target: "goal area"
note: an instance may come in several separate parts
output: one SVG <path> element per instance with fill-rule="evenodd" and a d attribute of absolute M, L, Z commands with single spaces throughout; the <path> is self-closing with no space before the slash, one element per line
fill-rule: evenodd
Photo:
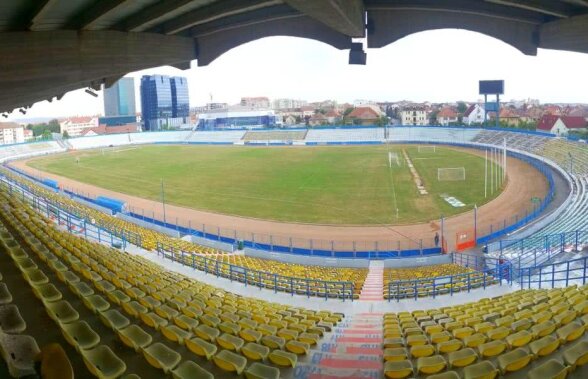
<path fill-rule="evenodd" d="M 435 153 L 436 151 L 436 146 L 418 146 L 418 152 L 421 153 Z"/>
<path fill-rule="evenodd" d="M 465 167 L 458 167 L 456 168 L 438 168 L 438 181 L 465 181 L 466 177 Z"/>

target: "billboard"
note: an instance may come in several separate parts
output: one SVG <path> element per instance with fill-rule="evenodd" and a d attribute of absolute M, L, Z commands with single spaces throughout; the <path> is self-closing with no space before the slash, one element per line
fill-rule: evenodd
<path fill-rule="evenodd" d="M 483 95 L 494 94 L 504 94 L 504 80 L 479 80 L 479 94 Z"/>

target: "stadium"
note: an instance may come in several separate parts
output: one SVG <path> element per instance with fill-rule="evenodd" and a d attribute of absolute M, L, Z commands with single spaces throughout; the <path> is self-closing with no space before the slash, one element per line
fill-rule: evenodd
<path fill-rule="evenodd" d="M 293 131 L 224 131 L 137 133 L 15 145 L 1 149 L 5 165 L 2 171 L 3 194 L 11 206 L 3 208 L 3 243 L 13 261 L 69 342 L 79 349 L 85 362 L 103 358 L 116 371 L 130 368 L 137 350 L 155 367 L 176 366 L 185 356 L 216 377 L 227 371 L 277 369 L 281 376 L 303 377 L 318 369 L 323 375 L 332 372 L 353 373 L 358 361 L 368 375 L 394 377 L 455 372 L 469 378 L 473 369 L 491 373 L 525 372 L 560 355 L 566 363 L 586 353 L 583 333 L 588 305 L 584 292 L 586 259 L 582 253 L 588 244 L 586 225 L 588 152 L 583 144 L 536 132 L 433 127 L 353 128 L 299 130 L 293 140 Z M 316 210 L 312 191 L 301 194 L 309 202 L 302 213 L 292 206 L 283 207 L 264 196 L 274 213 L 268 213 L 250 194 L 263 192 L 256 186 L 232 199 L 222 189 L 235 182 L 247 189 L 245 178 L 255 175 L 255 183 L 275 193 L 277 187 L 260 174 L 264 172 L 287 188 L 310 175 L 295 164 L 311 159 L 320 177 L 328 177 L 332 187 L 321 184 L 333 198 L 319 198 L 330 206 Z M 216 176 L 195 167 L 191 159 L 202 161 L 202 156 L 215 156 L 201 165 L 213 172 L 224 169 L 229 180 L 210 185 L 230 204 L 225 209 L 212 199 L 202 204 L 202 194 L 181 196 L 199 184 L 190 180 L 210 181 Z M 184 171 L 155 166 L 145 173 L 128 169 L 145 155 L 191 167 L 191 180 Z M 409 210 L 420 196 L 439 197 L 435 210 L 448 216 L 429 220 Z M 99 348 L 100 358 L 89 356 L 107 329 L 133 350 Z M 347 219 L 329 211 L 337 201 L 374 213 L 351 212 Z M 374 202 L 365 204 L 355 198 L 339 197 L 336 189 L 343 186 Z M 385 187 L 377 180 L 390 181 L 404 201 L 390 206 L 392 186 Z M 452 209 L 441 193 L 465 201 L 464 206 Z M 429 195 L 420 194 L 409 166 L 414 168 Z M 247 160 L 248 171 L 229 170 L 236 159 Z M 442 171 L 459 163 L 466 174 Z M 275 153 L 284 158 L 278 166 L 268 165 Z M 11 316 L 13 330 L 20 328 L 18 312 Z M 293 198 L 301 190 L 279 192 L 279 196 Z M 100 321 L 91 325 L 84 315 L 96 315 Z M 285 170 L 284 161 L 293 168 L 281 177 L 275 173 Z M 345 368 L 330 368 L 328 360 L 335 360 Z M 536 190 L 532 193 L 519 190 L 526 185 Z M 353 187 L 359 179 L 370 186 Z M 573 170 L 567 153 L 574 153 Z M 219 224 L 202 223 L 213 218 Z"/>
<path fill-rule="evenodd" d="M 587 141 L 544 131 L 482 126 L 346 125 L 265 129 L 274 112 L 253 110 L 231 123 L 227 112 L 211 106 L 210 113 L 220 117 L 201 120 L 204 128 L 164 131 L 157 128 L 182 125 L 188 117 L 175 111 L 154 123 L 154 129 L 0 145 L 0 377 L 60 379 L 87 378 L 290 378 L 303 379 L 376 378 L 405 379 L 584 378 L 588 376 L 588 150 Z M 366 52 L 353 38 L 367 38 L 369 48 L 379 48 L 417 31 L 458 27 L 489 34 L 532 56 L 540 47 L 588 52 L 584 37 L 588 32 L 584 1 L 418 2 L 357 0 L 320 2 L 285 1 L 134 1 L 70 2 L 52 0 L 38 3 L 7 1 L 0 15 L 0 39 L 12 61 L 0 70 L 0 82 L 7 88 L 19 87 L 0 95 L 1 110 L 19 108 L 23 116 L 34 101 L 60 99 L 65 92 L 85 86 L 88 94 L 132 71 L 168 64 L 185 70 L 194 59 L 204 66 L 235 46 L 267 36 L 282 35 L 316 39 L 339 49 L 349 49 L 349 64 L 366 64 Z M 184 78 L 144 78 L 155 88 L 166 80 L 167 90 L 188 94 Z M 259 119 L 254 129 L 241 128 L 242 119 Z M 58 40 L 69 46 L 49 55 L 44 49 L 58 46 Z"/>

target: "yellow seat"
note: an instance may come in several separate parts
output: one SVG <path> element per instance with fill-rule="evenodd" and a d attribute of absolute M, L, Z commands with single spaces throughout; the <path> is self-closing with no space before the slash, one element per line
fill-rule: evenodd
<path fill-rule="evenodd" d="M 219 346 L 225 349 L 235 351 L 239 351 L 244 344 L 244 340 L 240 338 L 227 333 L 223 333 L 223 334 L 217 337 L 216 341 Z"/>
<path fill-rule="evenodd" d="M 291 341 L 287 341 L 285 346 L 286 350 L 295 354 L 299 355 L 303 355 L 307 354 L 310 349 L 310 345 L 307 343 L 302 342 L 294 340 L 289 340 Z"/>
<path fill-rule="evenodd" d="M 283 346 L 284 348 L 286 342 L 283 338 L 275 336 L 262 336 L 260 342 L 271 349 L 283 349 Z"/>
<path fill-rule="evenodd" d="M 521 347 L 526 345 L 530 342 L 532 341 L 533 337 L 532 333 L 528 331 L 524 330 L 521 331 L 508 336 L 506 339 L 506 341 L 509 346 L 509 348 L 517 347 Z"/>
<path fill-rule="evenodd" d="M 464 367 L 469 365 L 475 362 L 479 358 L 475 351 L 471 348 L 466 348 L 462 349 L 448 354 L 449 367 Z"/>
<path fill-rule="evenodd" d="M 448 353 L 459 350 L 463 347 L 463 342 L 460 340 L 456 339 L 452 339 L 452 340 L 447 341 L 437 344 L 437 349 L 439 354 L 444 353 Z"/>
<path fill-rule="evenodd" d="M 531 360 L 533 356 L 526 351 L 522 348 L 518 348 L 507 353 L 500 355 L 497 359 L 500 370 L 503 375 L 509 372 L 512 372 L 520 370 L 527 366 Z"/>
<path fill-rule="evenodd" d="M 184 341 L 192 337 L 192 333 L 185 330 L 175 325 L 167 325 L 160 328 L 161 333 L 169 340 L 173 342 L 177 342 L 182 345 Z"/>
<path fill-rule="evenodd" d="M 274 350 L 269 354 L 268 358 L 271 362 L 278 366 L 285 367 L 295 367 L 297 363 L 297 355 L 292 353 L 279 350 Z"/>
<path fill-rule="evenodd" d="M 399 361 L 391 361 L 385 362 L 384 369 L 384 374 L 386 378 L 395 379 L 403 379 L 413 375 L 414 371 L 412 363 L 408 360 L 403 360 Z"/>
<path fill-rule="evenodd" d="M 484 334 L 480 333 L 476 333 L 464 339 L 464 343 L 466 347 L 477 347 L 487 341 L 487 337 Z"/>
<path fill-rule="evenodd" d="M 556 360 L 552 359 L 541 365 L 529 370 L 528 375 L 527 375 L 529 379 L 562 379 L 566 378 L 569 371 L 567 367 L 560 362 Z"/>
<path fill-rule="evenodd" d="M 434 354 L 435 350 L 434 346 L 427 344 L 425 345 L 416 345 L 411 347 L 410 351 L 411 357 L 416 358 L 424 357 L 428 357 Z"/>
<path fill-rule="evenodd" d="M 581 341 L 566 349 L 563 354 L 564 359 L 565 363 L 573 369 L 579 366 L 584 366 L 588 361 L 588 341 Z"/>
<path fill-rule="evenodd" d="M 386 348 L 384 351 L 383 355 L 384 361 L 399 361 L 408 359 L 408 353 L 406 349 L 402 347 L 398 348 Z"/>
<path fill-rule="evenodd" d="M 551 335 L 548 335 L 538 340 L 534 341 L 529 344 L 531 351 L 536 358 L 539 357 L 545 356 L 550 354 L 557 349 L 560 345 L 560 340 Z"/>
<path fill-rule="evenodd" d="M 217 346 L 200 338 L 196 337 L 185 341 L 186 348 L 191 351 L 195 354 L 199 356 L 204 357 L 209 361 L 217 351 Z"/>
<path fill-rule="evenodd" d="M 269 354 L 270 350 L 268 347 L 260 344 L 249 342 L 241 348 L 241 353 L 249 359 L 256 361 L 261 361 L 266 359 Z"/>
<path fill-rule="evenodd" d="M 124 344 L 132 348 L 137 352 L 141 349 L 151 344 L 153 338 L 149 333 L 145 332 L 142 328 L 134 324 L 132 324 L 127 327 L 123 329 L 117 331 L 119 338 Z"/>
<path fill-rule="evenodd" d="M 489 361 L 482 361 L 478 363 L 473 364 L 464 368 L 464 379 L 493 379 L 497 378 L 499 374 L 499 370 L 495 367 L 493 363 Z"/>
<path fill-rule="evenodd" d="M 507 348 L 507 344 L 503 341 L 499 340 L 495 340 L 479 345 L 478 349 L 482 357 L 491 357 L 496 356 L 502 353 Z"/>
<path fill-rule="evenodd" d="M 434 355 L 434 356 L 418 358 L 417 363 L 417 371 L 419 374 L 423 374 L 427 375 L 434 374 L 438 373 L 446 368 L 447 363 L 444 357 L 440 355 Z"/>
<path fill-rule="evenodd" d="M 554 332 L 556 325 L 552 320 L 550 320 L 536 325 L 531 328 L 531 332 L 532 332 L 535 338 L 540 338 L 548 335 Z"/>
<path fill-rule="evenodd" d="M 124 373 L 126 369 L 126 364 L 115 354 L 112 351 L 108 346 L 101 345 L 93 349 L 87 350 L 81 350 L 82 357 L 89 371 L 95 376 L 99 378 L 108 379 L 112 378 L 113 379 L 118 377 Z"/>
<path fill-rule="evenodd" d="M 557 329 L 556 333 L 562 343 L 565 343 L 573 341 L 579 338 L 583 335 L 585 328 L 586 327 L 579 322 L 575 321 Z"/>
<path fill-rule="evenodd" d="M 498 327 L 498 328 L 488 331 L 486 334 L 490 340 L 500 340 L 505 338 L 510 334 L 511 330 L 511 329 L 504 327 Z"/>
<path fill-rule="evenodd" d="M 166 373 L 170 372 L 178 365 L 181 360 L 180 354 L 165 345 L 161 343 L 157 342 L 143 349 L 143 354 L 145 358 L 149 364 L 156 368 L 162 369 Z"/>

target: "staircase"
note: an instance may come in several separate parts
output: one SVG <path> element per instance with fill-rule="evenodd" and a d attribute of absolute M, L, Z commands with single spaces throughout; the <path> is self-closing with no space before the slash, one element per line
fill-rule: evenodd
<path fill-rule="evenodd" d="M 384 262 L 381 260 L 371 260 L 369 266 L 369 271 L 365 281 L 361 292 L 359 298 L 360 301 L 383 301 L 383 280 Z"/>
<path fill-rule="evenodd" d="M 378 378 L 382 377 L 383 365 L 382 361 L 383 325 L 383 315 L 379 313 L 361 313 L 345 317 L 310 353 L 307 361 L 303 361 L 297 367 L 294 378 L 299 379 L 355 379 Z"/>

